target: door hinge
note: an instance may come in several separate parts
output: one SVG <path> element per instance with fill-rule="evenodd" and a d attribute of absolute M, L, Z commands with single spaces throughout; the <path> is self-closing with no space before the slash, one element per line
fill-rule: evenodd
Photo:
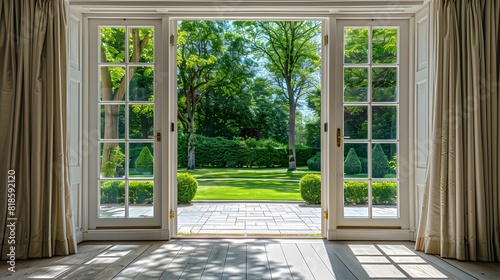
<path fill-rule="evenodd" d="M 173 219 L 175 216 L 175 212 L 172 210 L 170 210 L 170 214 L 169 215 L 170 219 Z"/>
<path fill-rule="evenodd" d="M 324 35 L 323 40 L 323 45 L 326 45 L 324 46 L 328 45 L 328 35 Z"/>
<path fill-rule="evenodd" d="M 175 130 L 175 125 L 172 121 L 171 126 L 171 131 L 174 132 Z"/>
<path fill-rule="evenodd" d="M 170 45 L 173 46 L 174 46 L 174 40 L 175 38 L 173 34 L 171 35 L 170 36 Z"/>
<path fill-rule="evenodd" d="M 324 211 L 323 212 L 323 218 L 326 220 L 328 220 L 328 211 L 326 210 Z"/>
<path fill-rule="evenodd" d="M 324 132 L 328 132 L 328 123 L 324 123 Z"/>

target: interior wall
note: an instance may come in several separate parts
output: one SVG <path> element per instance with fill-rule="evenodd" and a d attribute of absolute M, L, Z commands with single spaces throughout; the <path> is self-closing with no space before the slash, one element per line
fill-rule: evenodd
<path fill-rule="evenodd" d="M 431 40 L 430 33 L 430 24 L 431 26 L 429 5 L 427 4 L 415 15 L 415 70 L 414 107 L 415 149 L 414 153 L 415 191 L 415 226 L 418 227 L 419 222 L 425 184 L 431 136 L 431 125 L 432 112 L 431 108 L 432 102 L 432 94 L 430 77 L 431 73 L 430 66 L 430 44 Z"/>
<path fill-rule="evenodd" d="M 82 14 L 72 9 L 69 9 L 68 32 L 69 63 L 68 88 L 68 106 L 67 115 L 69 155 L 70 175 L 70 187 L 72 198 L 73 217 L 75 230 L 75 234 L 77 242 L 83 242 L 82 227 L 82 158 L 83 156 L 82 151 L 82 53 Z"/>

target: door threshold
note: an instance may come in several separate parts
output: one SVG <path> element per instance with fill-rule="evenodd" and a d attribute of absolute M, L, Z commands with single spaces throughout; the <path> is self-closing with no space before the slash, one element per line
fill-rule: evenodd
<path fill-rule="evenodd" d="M 183 235 L 173 236 L 172 239 L 229 239 L 227 238 L 234 239 L 323 239 L 327 237 L 324 237 L 318 233 L 317 235 L 303 234 L 223 234 L 199 234 Z"/>

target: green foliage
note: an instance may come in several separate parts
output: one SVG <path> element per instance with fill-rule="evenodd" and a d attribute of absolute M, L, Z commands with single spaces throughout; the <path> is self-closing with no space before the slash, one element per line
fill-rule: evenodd
<path fill-rule="evenodd" d="M 296 148 L 296 158 L 297 166 L 303 166 L 307 165 L 307 162 L 310 157 L 311 157 L 312 153 L 312 149 L 311 147 L 301 146 L 302 145 L 297 145 Z"/>
<path fill-rule="evenodd" d="M 129 203 L 138 204 L 149 204 L 153 203 L 153 198 L 154 192 L 153 182 L 151 181 L 133 181 L 129 182 Z"/>
<path fill-rule="evenodd" d="M 390 161 L 389 162 L 390 173 L 393 174 L 397 174 L 397 153 L 394 153 Z"/>
<path fill-rule="evenodd" d="M 122 181 L 105 181 L 107 182 L 102 182 L 100 188 L 100 203 L 105 204 L 123 204 L 125 200 L 125 191 L 124 182 Z"/>
<path fill-rule="evenodd" d="M 345 205 L 362 204 L 367 204 L 368 202 L 368 182 L 363 182 L 352 181 L 344 183 L 344 201 Z"/>
<path fill-rule="evenodd" d="M 386 181 L 382 182 L 373 182 L 373 188 L 372 193 L 373 199 L 372 203 L 375 205 L 393 205 L 397 203 L 397 183 L 395 182 L 391 182 Z"/>
<path fill-rule="evenodd" d="M 120 177 L 124 176 L 123 166 L 125 154 L 121 152 L 120 146 L 113 147 L 105 147 L 103 152 L 103 156 L 107 155 L 109 157 L 104 166 L 101 167 L 101 175 L 108 177 Z M 121 169 L 118 167 L 122 167 Z"/>
<path fill-rule="evenodd" d="M 307 174 L 302 177 L 299 183 L 300 190 L 302 198 L 309 204 L 321 204 L 321 176 L 318 174 Z"/>
<path fill-rule="evenodd" d="M 198 183 L 196 179 L 190 174 L 188 173 L 178 173 L 177 176 L 177 180 L 178 202 L 181 203 L 187 203 L 191 202 L 195 195 L 198 187 Z"/>
<path fill-rule="evenodd" d="M 384 176 L 388 173 L 389 169 L 389 163 L 387 158 L 380 144 L 376 143 L 378 144 L 375 144 L 372 152 L 372 176 L 375 178 L 384 178 Z"/>
<path fill-rule="evenodd" d="M 309 170 L 314 171 L 321 171 L 321 158 L 320 153 L 317 153 L 307 161 L 307 165 L 309 169 Z"/>
<path fill-rule="evenodd" d="M 140 172 L 144 174 L 149 174 L 153 173 L 154 163 L 154 158 L 151 153 L 148 147 L 146 145 L 142 150 L 140 154 L 137 158 L 135 162 L 135 167 L 138 172 Z"/>
<path fill-rule="evenodd" d="M 397 182 L 382 181 L 384 182 L 372 182 L 372 196 L 373 198 L 372 203 L 375 205 L 393 205 L 397 203 Z M 344 205 L 364 205 L 368 204 L 368 182 L 361 182 L 352 181 L 344 183 Z"/>
<path fill-rule="evenodd" d="M 129 200 L 128 198 L 130 204 L 149 204 L 153 203 L 153 191 L 154 189 L 152 181 L 130 181 L 129 184 Z M 122 181 L 106 181 L 101 184 L 100 191 L 100 202 L 107 204 L 123 204 L 125 200 L 125 183 Z"/>
<path fill-rule="evenodd" d="M 344 171 L 345 173 L 350 175 L 357 174 L 361 172 L 361 163 L 353 147 L 349 151 L 344 163 Z"/>

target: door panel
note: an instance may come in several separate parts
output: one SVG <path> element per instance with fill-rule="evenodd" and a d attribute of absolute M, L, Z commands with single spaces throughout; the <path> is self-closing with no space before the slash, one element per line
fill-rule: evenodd
<path fill-rule="evenodd" d="M 156 64 L 160 62 L 161 44 L 162 40 L 155 40 L 155 34 L 161 34 L 161 21 L 119 20 L 90 20 L 89 25 L 89 37 L 94 39 L 89 47 L 89 82 L 89 127 L 94 130 L 92 142 L 96 148 L 90 149 L 89 180 L 89 229 L 155 226 L 160 227 L 161 205 L 161 143 L 156 136 L 160 131 L 161 117 L 161 84 L 156 81 Z"/>
<path fill-rule="evenodd" d="M 384 21 L 383 25 L 376 21 L 352 20 L 338 20 L 337 33 L 342 41 L 342 48 L 338 48 L 336 54 L 342 64 L 335 67 L 342 83 L 335 86 L 335 94 L 342 94 L 342 105 L 337 104 L 336 108 L 343 108 L 334 113 L 336 121 L 339 154 L 337 166 L 342 167 L 342 176 L 337 178 L 337 208 L 338 226 L 375 227 L 398 226 L 408 228 L 408 166 L 400 164 L 408 158 L 408 22 L 404 20 Z"/>

